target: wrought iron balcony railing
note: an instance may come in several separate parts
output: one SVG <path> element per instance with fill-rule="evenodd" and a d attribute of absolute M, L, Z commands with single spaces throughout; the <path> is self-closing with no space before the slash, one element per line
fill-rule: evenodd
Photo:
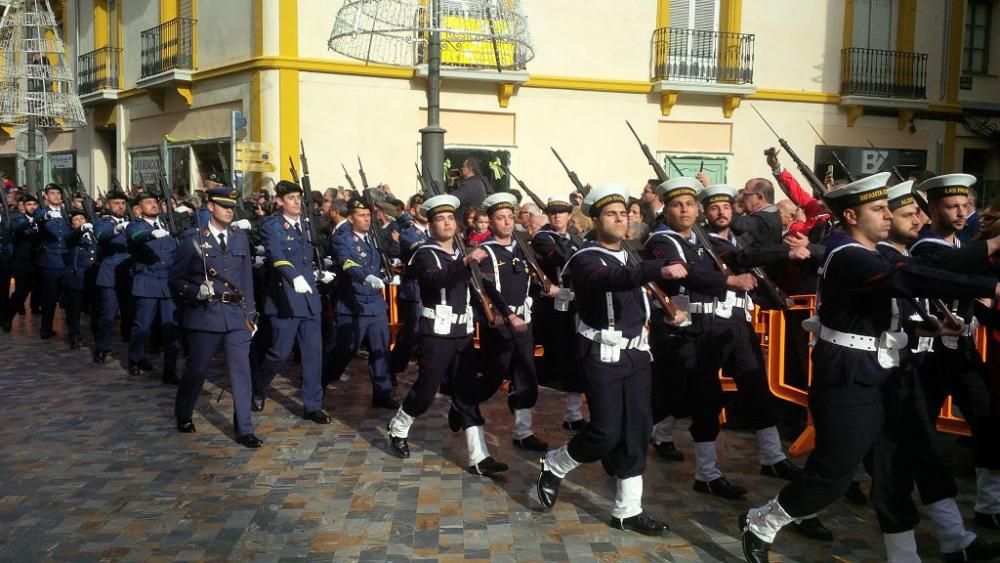
<path fill-rule="evenodd" d="M 145 78 L 172 70 L 195 70 L 197 62 L 195 44 L 197 20 L 190 18 L 178 18 L 141 32 L 141 77 Z"/>
<path fill-rule="evenodd" d="M 683 28 L 659 28 L 654 31 L 652 43 L 653 53 L 653 80 L 742 85 L 753 84 L 754 48 L 754 34 L 707 31 Z"/>
<path fill-rule="evenodd" d="M 841 95 L 848 95 L 903 99 L 926 99 L 927 64 L 928 54 L 860 48 L 846 48 L 842 50 L 841 75 Z"/>
<path fill-rule="evenodd" d="M 117 90 L 121 88 L 120 80 L 121 56 L 122 50 L 118 48 L 104 47 L 82 55 L 78 57 L 78 95 L 90 94 L 102 90 Z"/>

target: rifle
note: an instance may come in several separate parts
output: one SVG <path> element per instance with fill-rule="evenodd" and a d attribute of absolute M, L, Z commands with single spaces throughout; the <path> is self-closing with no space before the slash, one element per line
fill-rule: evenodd
<path fill-rule="evenodd" d="M 227 167 L 226 160 L 223 153 L 221 149 L 221 142 L 216 144 L 217 151 L 222 169 L 224 181 L 226 185 L 230 185 L 232 181 Z M 305 165 L 303 165 L 304 172 L 305 174 Z"/>
<path fill-rule="evenodd" d="M 357 157 L 359 168 L 359 175 L 361 179 L 362 183 L 362 187 L 367 190 L 369 186 L 360 156 Z"/>
<path fill-rule="evenodd" d="M 785 309 L 792 306 L 793 302 L 787 294 L 773 282 L 761 268 L 755 267 L 750 270 L 763 285 L 780 309 Z M 733 275 L 731 270 L 715 251 L 710 240 L 697 221 L 691 226 L 699 244 L 704 251 L 712 260 L 718 270 L 725 275 Z M 639 143 L 649 163 L 660 180 L 665 182 L 668 178 L 666 172 L 653 156 L 651 150 L 639 137 L 631 125 L 626 122 Z M 674 168 L 680 172 L 679 166 L 668 156 L 668 160 Z"/>
<path fill-rule="evenodd" d="M 421 194 L 425 197 L 429 197 L 433 195 L 431 189 L 426 183 L 423 176 L 419 166 L 415 161 L 415 167 L 417 174 L 417 180 L 421 187 Z"/>
<path fill-rule="evenodd" d="M 550 149 L 565 171 L 577 191 L 584 192 L 584 186 L 575 172 L 575 171 L 570 170 L 553 146 Z"/>
<path fill-rule="evenodd" d="M 664 311 L 666 318 L 671 322 L 675 321 L 680 313 L 680 309 L 659 286 L 656 282 L 649 282 L 643 285 L 655 298 L 660 304 Z M 563 167 L 572 182 L 578 186 L 580 181 L 575 172 L 571 171 L 557 153 L 553 147 L 552 151 Z M 642 262 L 641 258 L 637 256 L 629 246 L 622 241 L 621 247 L 626 253 L 627 259 L 638 264 Z"/>
<path fill-rule="evenodd" d="M 548 291 L 554 284 L 546 275 L 542 269 L 536 253 L 524 233 L 515 229 L 513 235 L 517 242 L 522 248 L 525 255 L 526 261 L 545 291 Z M 521 188 L 534 202 L 542 211 L 546 206 L 539 196 L 532 191 L 524 182 L 519 179 L 511 172 L 507 166 L 501 163 L 502 169 L 512 178 L 516 181 Z"/>
<path fill-rule="evenodd" d="M 849 182 L 853 182 L 856 180 L 848 168 L 839 157 L 835 150 L 829 149 L 827 150 L 845 173 Z M 810 127 L 824 145 L 828 147 L 829 145 L 813 125 L 811 122 L 807 121 Z"/>
<path fill-rule="evenodd" d="M 174 210 L 171 191 L 168 183 L 163 161 L 161 159 L 159 162 L 160 167 L 158 181 L 160 186 L 161 196 L 163 200 L 168 230 L 171 236 L 175 236 L 178 234 L 174 219 Z"/>
<path fill-rule="evenodd" d="M 891 170 L 893 174 L 897 179 L 900 182 L 906 181 L 896 165 L 892 165 Z M 883 162 L 887 160 L 882 154 L 880 150 L 868 139 L 866 141 L 872 149 L 876 150 Z M 880 168 L 881 171 L 881 165 Z"/>
<path fill-rule="evenodd" d="M 506 323 L 506 318 L 500 316 L 495 306 L 484 289 L 482 273 L 477 264 L 470 264 L 472 291 L 480 301 L 485 315 L 488 322 L 493 326 L 497 326 L 497 318 Z M 444 192 L 433 178 L 426 178 L 422 174 L 418 174 L 422 185 L 427 188 L 432 196 L 440 195 Z M 461 237 L 461 235 L 456 232 L 453 238 L 453 243 L 459 251 L 463 259 L 468 256 L 468 250 Z"/>
<path fill-rule="evenodd" d="M 787 142 L 774 129 L 752 103 L 751 108 L 755 111 L 768 128 L 778 139 L 779 144 L 792 159 L 795 163 L 800 172 L 810 184 L 816 194 L 821 195 L 826 191 L 825 187 L 821 180 L 817 177 L 811 168 L 803 161 L 798 156 Z M 765 151 L 765 155 L 778 154 L 772 148 Z"/>
<path fill-rule="evenodd" d="M 303 175 L 301 179 L 302 184 L 299 184 L 300 179 L 291 156 L 289 154 L 290 171 L 295 183 L 300 185 L 303 189 L 304 195 L 308 195 L 309 205 L 306 204 L 306 199 L 304 196 L 301 208 L 301 217 L 306 221 L 309 240 L 308 241 L 313 248 L 313 261 L 318 273 L 324 271 L 323 258 L 321 249 L 315 242 L 320 239 L 317 226 L 313 220 L 311 207 L 312 203 L 312 193 L 308 170 L 308 164 L 305 155 L 304 145 L 300 138 L 300 145 L 301 149 L 300 158 L 303 170 Z"/>
<path fill-rule="evenodd" d="M 344 171 L 347 180 L 352 190 L 356 193 L 358 193 L 357 187 L 349 173 L 342 162 L 342 167 Z"/>
<path fill-rule="evenodd" d="M 96 222 L 97 218 L 94 201 L 87 192 L 86 188 L 79 174 L 77 172 L 76 177 L 77 189 L 81 195 L 83 201 L 84 211 L 88 222 L 92 224 Z"/>
<path fill-rule="evenodd" d="M 522 191 L 527 194 L 532 201 L 543 211 L 547 207 L 547 203 L 542 201 L 543 200 L 521 180 L 514 175 L 510 170 L 507 165 L 501 164 L 501 168 L 517 183 Z"/>
<path fill-rule="evenodd" d="M 947 328 L 954 330 L 961 330 L 964 324 L 941 299 L 928 298 L 928 302 L 937 314 L 941 315 L 942 319 L 942 324 Z M 929 203 L 924 194 L 917 189 L 914 184 L 911 193 L 915 202 L 924 214 L 930 217 Z M 915 299 L 907 299 L 916 307 L 917 311 L 925 321 L 932 322 L 928 318 L 927 314 Z"/>

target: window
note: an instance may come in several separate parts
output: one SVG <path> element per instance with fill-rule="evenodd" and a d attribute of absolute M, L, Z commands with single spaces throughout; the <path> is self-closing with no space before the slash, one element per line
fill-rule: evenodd
<path fill-rule="evenodd" d="M 856 0 L 854 5 L 853 42 L 852 47 L 858 48 L 891 51 L 895 50 L 896 16 L 898 12 L 898 0 Z"/>
<path fill-rule="evenodd" d="M 669 10 L 670 21 L 669 26 L 674 28 L 689 29 L 704 31 L 718 31 L 718 25 L 720 5 L 720 0 L 671 0 Z"/>
<path fill-rule="evenodd" d="M 963 73 L 978 74 L 984 74 L 988 73 L 991 25 L 993 0 L 969 0 L 966 13 L 962 69 Z"/>
<path fill-rule="evenodd" d="M 693 155 L 670 155 L 669 159 L 661 152 L 662 164 L 669 177 L 673 178 L 682 175 L 694 178 L 699 172 L 705 172 L 709 177 L 712 184 L 720 184 L 726 182 L 728 160 L 724 157 Z"/>

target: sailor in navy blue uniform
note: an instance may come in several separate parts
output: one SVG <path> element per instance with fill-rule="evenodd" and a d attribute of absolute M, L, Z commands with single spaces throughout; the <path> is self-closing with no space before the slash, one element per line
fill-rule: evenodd
<path fill-rule="evenodd" d="M 563 429 L 579 431 L 588 423 L 583 414 L 584 379 L 580 376 L 579 365 L 575 349 L 576 304 L 573 293 L 568 287 L 560 287 L 560 293 L 554 297 L 541 294 L 532 306 L 533 330 L 536 341 L 543 346 L 543 355 L 539 363 L 538 374 L 559 386 L 565 393 L 565 407 L 563 417 Z M 536 232 L 531 242 L 540 264 L 548 279 L 561 286 L 561 276 L 564 265 L 574 253 L 582 247 L 584 241 L 568 231 L 570 216 L 574 208 L 564 197 L 549 197 L 545 211 L 550 222 Z"/>
<path fill-rule="evenodd" d="M 408 264 L 408 270 L 418 278 L 422 305 L 420 325 L 421 343 L 418 355 L 418 377 L 399 409 L 388 424 L 389 447 L 393 453 L 404 458 L 409 457 L 408 436 L 414 420 L 429 409 L 446 373 L 454 374 L 452 401 L 453 409 L 467 420 L 478 407 L 479 393 L 473 344 L 474 329 L 469 287 L 470 267 L 474 267 L 486 257 L 486 252 L 478 248 L 470 250 L 465 258 L 453 244 L 457 229 L 455 212 L 460 202 L 455 196 L 439 195 L 425 200 L 422 208 L 429 221 L 431 239 L 416 249 Z M 484 426 L 478 425 L 465 428 L 470 474 L 493 475 L 507 470 L 508 466 L 494 459 L 486 446 Z"/>
<path fill-rule="evenodd" d="M 93 225 L 86 220 L 86 213 L 80 209 L 74 209 L 69 212 L 71 231 L 66 240 L 67 246 L 66 266 L 61 281 L 61 291 L 66 314 L 68 343 L 71 349 L 79 349 L 81 342 L 80 319 L 85 300 L 85 292 L 92 290 L 95 272 L 94 267 L 97 260 L 97 248 L 93 233 Z"/>
<path fill-rule="evenodd" d="M 0 198 L 5 198 L 0 207 L 0 243 L 0 324 L 4 332 L 10 332 L 12 328 L 12 314 L 13 310 L 10 306 L 10 284 L 12 276 L 12 271 L 14 252 L 14 237 L 11 223 L 16 213 L 14 209 L 13 193 L 0 188 Z"/>
<path fill-rule="evenodd" d="M 551 509 L 556 502 L 561 481 L 571 471 L 583 463 L 601 461 L 606 471 L 617 479 L 617 492 L 610 525 L 618 529 L 630 530 L 647 535 L 662 535 L 669 529 L 668 525 L 649 516 L 641 509 L 642 481 L 652 421 L 650 397 L 652 393 L 651 360 L 647 324 L 650 313 L 649 299 L 644 285 L 655 280 L 682 278 L 688 274 L 684 265 L 669 265 L 662 259 L 633 262 L 622 246 L 627 227 L 627 191 L 621 187 L 612 185 L 594 188 L 585 197 L 582 208 L 594 221 L 595 241 L 588 243 L 568 260 L 562 278 L 575 292 L 579 317 L 577 335 L 582 374 L 586 381 L 586 396 L 591 416 L 590 423 L 566 444 L 546 454 L 536 486 L 536 492 L 543 509 Z"/>
<path fill-rule="evenodd" d="M 745 559 L 754 563 L 768 560 L 768 547 L 780 529 L 795 519 L 813 514 L 841 497 L 850 485 L 857 466 L 879 436 L 885 419 L 881 387 L 900 364 L 900 350 L 908 345 L 905 332 L 893 329 L 891 297 L 937 296 L 951 298 L 1000 296 L 1000 284 L 986 277 L 964 278 L 953 273 L 908 263 L 890 261 L 877 250 L 877 243 L 886 239 L 892 226 L 885 185 L 890 173 L 880 173 L 828 192 L 823 198 L 840 221 L 843 231 L 832 234 L 828 241 L 817 294 L 818 320 L 810 326 L 817 338 L 813 352 L 814 373 L 809 392 L 809 404 L 814 423 L 816 447 L 808 459 L 803 476 L 784 487 L 777 497 L 764 505 L 744 512 L 739 522 Z M 916 560 L 912 533 L 885 539 L 890 560 Z"/>
<path fill-rule="evenodd" d="M 961 299 L 947 303 L 953 314 L 964 324 L 962 334 L 936 337 L 932 350 L 925 354 L 918 367 L 923 383 L 930 411 L 936 412 L 950 394 L 971 428 L 977 480 L 977 496 L 975 504 L 976 521 L 987 527 L 1000 528 L 1000 416 L 997 410 L 998 398 L 991 389 L 995 387 L 979 354 L 974 339 L 976 321 L 973 316 L 974 299 Z M 989 274 L 987 262 L 991 244 L 986 241 L 961 242 L 958 236 L 966 221 L 965 206 L 975 177 L 967 174 L 950 174 L 930 178 L 916 187 L 925 192 L 928 200 L 930 221 L 910 247 L 910 254 L 921 263 L 961 273 Z"/>
<path fill-rule="evenodd" d="M 362 341 L 367 339 L 369 347 L 369 374 L 372 385 L 372 405 L 392 410 L 398 409 L 399 405 L 391 396 L 392 387 L 389 369 L 389 326 L 386 302 L 382 293 L 388 282 L 392 281 L 388 264 L 384 264 L 378 248 L 370 237 L 377 236 L 372 230 L 372 213 L 364 201 L 356 198 L 348 201 L 348 225 L 332 234 L 331 243 L 334 253 L 334 261 L 341 271 L 337 278 L 336 305 L 337 324 L 336 329 L 337 340 L 331 360 L 330 375 L 336 381 L 356 353 Z"/>
<path fill-rule="evenodd" d="M 114 191 L 107 194 L 105 205 L 108 214 L 100 219 L 94 226 L 94 235 L 100 251 L 100 255 L 96 278 L 95 335 L 95 342 L 92 354 L 94 363 L 104 363 L 108 354 L 112 349 L 113 326 L 116 315 L 120 312 L 122 320 L 121 328 L 122 334 L 126 334 L 131 326 L 126 322 L 131 316 L 131 263 L 129 259 L 128 244 L 125 231 L 129 223 L 126 216 L 127 196 L 121 192 Z"/>
<path fill-rule="evenodd" d="M 304 418 L 318 424 L 329 424 L 332 420 L 322 409 L 323 394 L 321 369 L 322 365 L 321 308 L 317 286 L 317 268 L 307 226 L 302 221 L 303 203 L 301 186 L 284 180 L 275 185 L 276 199 L 281 201 L 281 211 L 265 219 L 259 227 L 268 265 L 271 269 L 263 313 L 269 318 L 272 335 L 271 344 L 262 363 L 254 374 L 252 408 L 258 412 L 263 410 L 266 390 L 297 344 L 301 355 L 301 372 Z M 333 277 L 329 272 L 320 272 L 320 283 L 332 281 Z"/>
<path fill-rule="evenodd" d="M 157 196 L 150 192 L 141 192 L 133 199 L 140 216 L 138 220 L 130 222 L 124 232 L 135 269 L 132 285 L 134 316 L 130 334 L 128 356 L 128 371 L 130 375 L 138 375 L 143 371 L 151 371 L 153 367 L 146 357 L 146 342 L 150 335 L 155 321 L 159 319 L 163 352 L 162 382 L 172 384 L 177 384 L 176 367 L 178 350 L 177 337 L 177 309 L 175 300 L 168 285 L 169 272 L 177 249 L 177 242 L 164 227 Z"/>
<path fill-rule="evenodd" d="M 405 371 L 417 347 L 419 340 L 418 328 L 421 310 L 419 285 L 416 277 L 405 270 L 396 297 L 396 302 L 400 324 L 395 337 L 395 344 L 390 355 L 390 369 L 393 376 Z M 427 220 L 421 209 L 424 199 L 423 195 L 417 194 L 408 199 L 408 213 L 400 217 L 400 235 L 401 259 L 404 264 L 408 262 L 417 248 L 429 239 Z"/>
<path fill-rule="evenodd" d="M 920 519 L 912 497 L 912 491 L 915 484 L 935 531 L 945 561 L 988 561 L 1000 557 L 1000 545 L 985 541 L 966 528 L 956 502 L 957 486 L 935 443 L 937 410 L 929 413 L 921 379 L 915 369 L 934 346 L 934 337 L 945 331 L 956 334 L 944 326 L 927 326 L 922 315 L 932 310 L 924 298 L 916 300 L 892 298 L 893 322 L 907 332 L 908 345 L 900 350 L 900 366 L 882 387 L 885 407 L 885 424 L 866 461 L 866 466 L 872 477 L 870 496 L 881 530 L 889 543 L 897 543 L 901 533 L 910 536 Z M 924 222 L 912 192 L 913 181 L 905 181 L 888 189 L 888 200 L 892 216 L 892 224 L 888 239 L 878 243 L 877 250 L 892 262 L 913 260 L 907 247 L 915 241 Z"/>
<path fill-rule="evenodd" d="M 176 257 L 170 270 L 169 286 L 183 306 L 182 324 L 189 344 L 183 375 L 179 383 L 175 403 L 175 415 L 178 431 L 191 434 L 196 431 L 192 418 L 198 396 L 202 389 L 210 363 L 220 345 L 224 347 L 234 411 L 233 420 L 236 442 L 248 448 L 259 448 L 263 443 L 254 433 L 250 407 L 251 394 L 250 343 L 256 328 L 256 310 L 253 289 L 251 248 L 246 230 L 233 226 L 234 211 L 240 193 L 224 186 L 217 186 L 207 191 L 209 221 L 182 234 Z"/>
<path fill-rule="evenodd" d="M 19 313 L 23 315 L 25 302 L 29 293 L 33 291 L 37 281 L 37 267 L 35 261 L 36 251 L 39 238 L 39 222 L 35 220 L 34 213 L 39 207 L 38 199 L 29 193 L 21 198 L 20 206 L 24 211 L 11 219 L 11 228 L 14 246 L 13 263 L 13 273 L 15 285 L 15 290 L 11 296 L 8 315 L 6 319 L 5 327 L 9 325 L 14 316 Z M 36 292 L 32 297 L 33 304 L 41 301 Z"/>
<path fill-rule="evenodd" d="M 671 432 L 674 419 L 688 416 L 692 418 L 690 433 L 695 443 L 696 472 L 693 487 L 695 491 L 727 498 L 741 498 L 747 489 L 729 482 L 718 467 L 715 441 L 719 431 L 718 415 L 722 397 L 717 374 L 718 366 L 711 358 L 717 353 L 711 341 L 715 303 L 726 300 L 728 290 L 744 293 L 756 287 L 756 279 L 750 274 L 727 275 L 717 269 L 711 257 L 704 250 L 693 229 L 699 213 L 697 195 L 702 186 L 695 178 L 679 177 L 661 183 L 656 190 L 664 205 L 660 227 L 647 240 L 645 246 L 650 256 L 671 264 L 684 265 L 689 273 L 683 282 L 659 281 L 662 290 L 689 314 L 688 320 L 679 327 L 671 326 L 658 306 L 654 312 L 652 328 L 654 366 L 657 376 L 654 380 L 654 414 L 658 423 L 653 431 L 654 447 L 662 458 L 683 459 L 673 451 Z"/>
<path fill-rule="evenodd" d="M 514 235 L 516 197 L 508 192 L 498 192 L 487 197 L 482 204 L 489 217 L 491 238 L 479 245 L 489 256 L 480 263 L 485 290 L 503 322 L 494 327 L 485 322 L 480 324 L 480 338 L 481 352 L 486 360 L 483 365 L 484 376 L 480 380 L 481 391 L 480 400 L 485 402 L 497 392 L 506 377 L 511 380 L 506 403 L 514 416 L 512 435 L 514 445 L 525 450 L 545 452 L 549 445 L 535 436 L 532 421 L 532 410 L 537 400 L 538 388 L 534 359 L 535 344 L 532 332 L 531 317 L 530 277 L 525 252 Z M 473 426 L 485 424 L 478 408 L 475 419 L 462 426 Z M 550 298 L 559 294 L 559 286 L 554 284 L 547 291 Z"/>
<path fill-rule="evenodd" d="M 44 203 L 33 213 L 39 229 L 39 245 L 36 256 L 36 262 L 40 279 L 41 298 L 40 302 L 42 311 L 40 333 L 41 339 L 48 339 L 55 335 L 52 329 L 56 307 L 59 300 L 60 281 L 66 265 L 67 251 L 66 239 L 71 231 L 66 207 L 63 202 L 61 189 L 56 184 L 48 184 L 44 191 Z"/>

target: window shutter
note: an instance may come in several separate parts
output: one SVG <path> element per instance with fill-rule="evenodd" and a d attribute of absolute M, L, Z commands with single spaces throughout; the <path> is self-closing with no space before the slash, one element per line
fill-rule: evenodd
<path fill-rule="evenodd" d="M 693 0 L 670 0 L 669 11 L 669 27 L 686 29 L 691 27 L 691 5 Z"/>
<path fill-rule="evenodd" d="M 694 15 L 692 28 L 697 30 L 706 31 L 718 31 L 718 22 L 719 0 L 693 0 L 694 6 Z"/>

